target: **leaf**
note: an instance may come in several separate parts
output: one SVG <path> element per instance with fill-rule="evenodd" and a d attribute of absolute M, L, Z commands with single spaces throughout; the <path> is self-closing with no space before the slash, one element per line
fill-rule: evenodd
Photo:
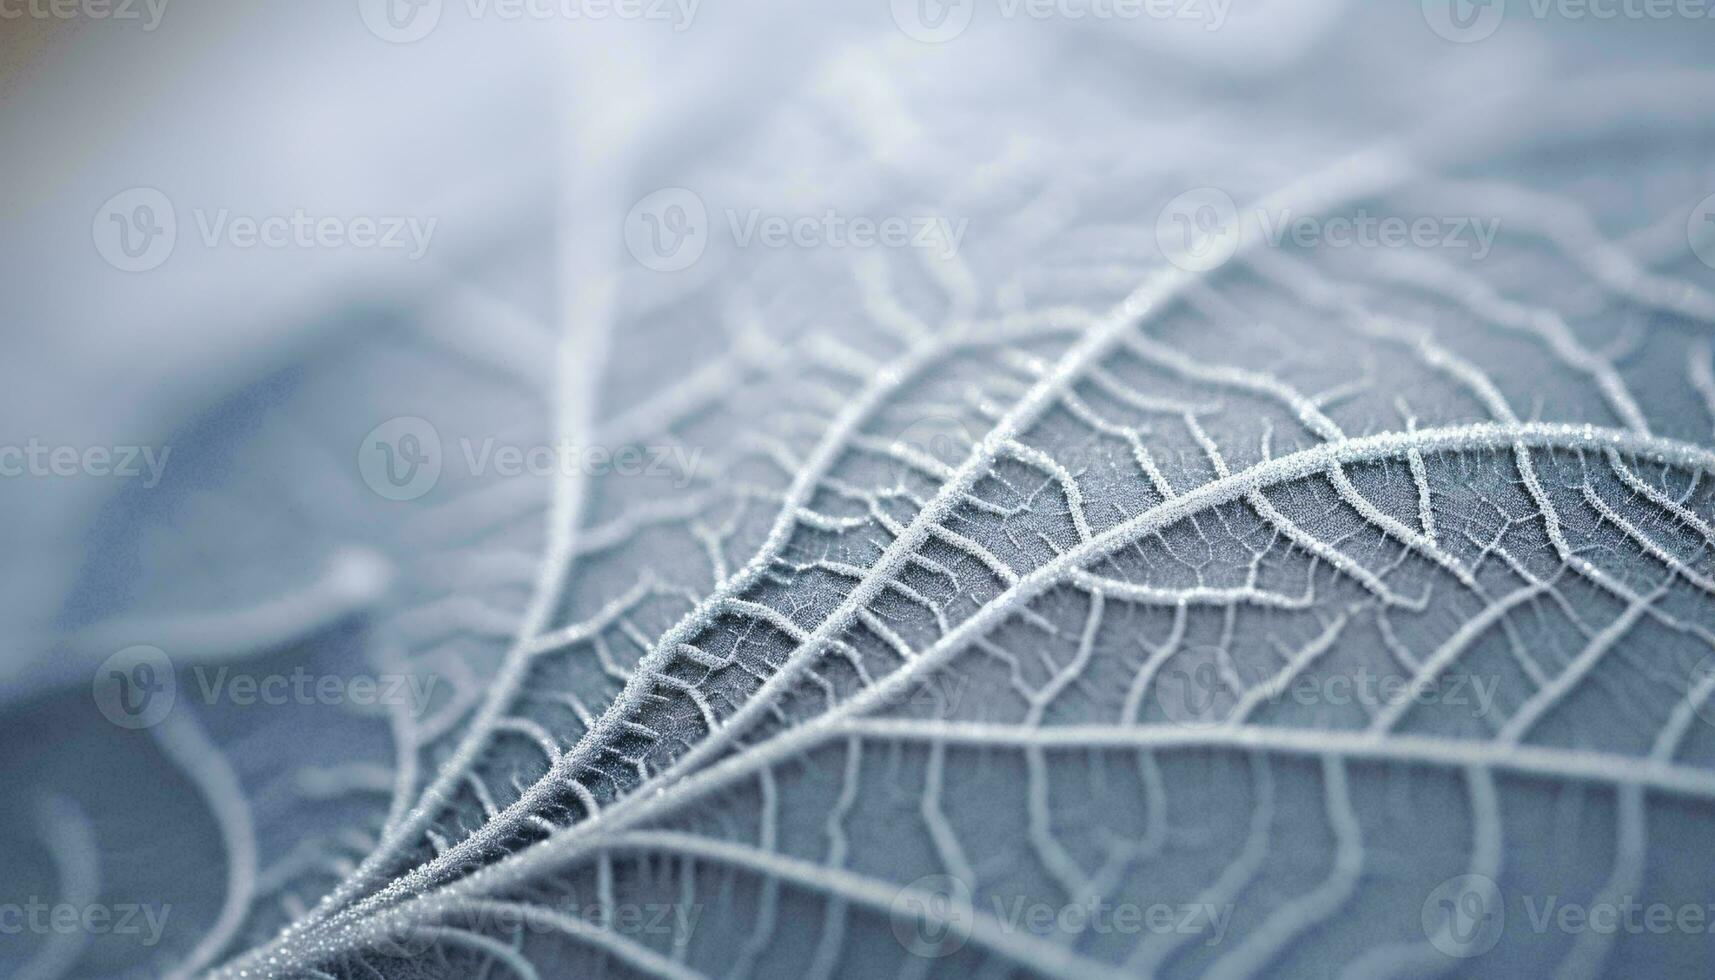
<path fill-rule="evenodd" d="M 1593 913 L 1706 907 L 1707 804 L 1715 791 L 1715 509 L 1709 279 L 1681 235 L 1709 174 L 1705 76 L 1613 78 L 1479 104 L 1346 156 L 1255 125 L 1304 106 L 1295 90 L 1213 102 L 1197 133 L 1145 111 L 1090 105 L 1062 143 L 1008 144 L 992 136 L 1018 88 L 962 57 L 970 76 L 912 75 L 892 53 L 830 55 L 778 114 L 686 168 L 707 201 L 776 204 L 777 158 L 822 167 L 846 212 L 969 216 L 972 233 L 957 253 L 716 250 L 686 273 L 607 272 L 595 236 L 574 244 L 572 339 L 508 366 L 556 365 L 537 404 L 496 421 L 498 396 L 465 378 L 472 413 L 440 431 L 656 452 L 662 473 L 581 472 L 495 492 L 512 524 L 476 489 L 373 544 L 439 606 L 429 622 L 485 638 L 458 650 L 460 703 L 428 737 L 399 722 L 364 773 L 395 777 L 391 797 L 329 817 L 326 836 L 369 829 L 343 866 L 311 835 L 297 853 L 339 875 L 279 875 L 321 903 L 215 930 L 226 976 L 699 975 L 1504 975 L 1707 972 L 1706 938 L 1693 929 L 1593 928 Z M 1210 181 L 1240 203 L 1232 260 L 1188 269 L 1161 255 L 1165 204 Z M 1439 243 L 1344 247 L 1330 228 L 1360 229 L 1369 216 L 1433 217 Z M 436 592 L 416 534 L 443 518 L 464 529 L 455 573 Z M 370 643 L 414 648 L 446 638 L 385 603 L 365 618 Z M 279 729 L 222 732 L 239 767 L 304 761 L 254 744 Z M 535 546 L 542 560 L 504 584 L 462 578 L 521 564 L 494 555 Z M 609 217 L 619 177 L 605 172 L 582 203 Z M 1277 149 L 1278 160 L 1210 161 L 1206 148 Z M 1132 132 L 1163 138 L 1159 160 L 1113 144 Z M 858 96 L 889 111 L 825 118 Z M 1098 64 L 1068 72 L 1090 91 L 1110 75 Z M 305 641 L 314 657 L 348 653 L 321 634 Z"/>
<path fill-rule="evenodd" d="M 580 625 L 533 649 L 519 691 L 591 693 L 608 707 L 585 718 L 502 687 L 472 735 L 490 745 L 467 779 L 479 807 L 448 794 L 409 821 L 443 838 L 382 887 L 361 871 L 319 912 L 238 966 L 285 961 L 439 972 L 493 959 L 518 972 L 751 973 L 993 969 L 1048 974 L 1321 972 L 1340 964 L 1356 974 L 1682 967 L 1702 957 L 1697 937 L 1530 930 L 1543 903 L 1699 902 L 1703 886 L 1650 856 L 1652 837 L 1684 846 L 1715 783 L 1704 764 L 1715 552 L 1708 418 L 1654 372 L 1702 356 L 1710 297 L 1689 281 L 1642 273 L 1570 196 L 1471 174 L 1425 180 L 1400 164 L 1416 148 L 1454 157 L 1436 128 L 1391 149 L 1359 154 L 1261 205 L 1300 214 L 1410 213 L 1418 196 L 1480 203 L 1507 228 L 1486 264 L 1406 251 L 1277 248 L 1252 228 L 1235 263 L 1207 273 L 1145 268 L 1142 285 L 1104 311 L 1065 304 L 953 317 L 934 329 L 888 294 L 889 274 L 860 265 L 868 312 L 898 334 L 871 367 L 810 377 L 803 410 L 789 384 L 777 415 L 823 411 L 812 442 L 778 436 L 779 509 L 748 563 L 714 575 L 693 609 L 614 663 L 596 639 L 623 632 L 630 605 L 583 604 Z M 1596 284 L 1565 313 L 1530 293 L 1543 265 Z M 1548 801 L 1580 818 L 1573 833 L 1596 858 L 1569 863 L 1539 824 Z M 948 459 L 910 445 L 911 428 L 931 419 L 956 437 Z M 931 273 L 948 285 L 978 278 L 957 263 Z M 1506 163 L 1500 146 L 1471 141 L 1486 167 Z"/>

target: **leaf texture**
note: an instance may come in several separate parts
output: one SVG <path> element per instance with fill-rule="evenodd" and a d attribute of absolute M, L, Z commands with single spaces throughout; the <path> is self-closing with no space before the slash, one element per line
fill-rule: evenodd
<path fill-rule="evenodd" d="M 363 720 L 365 749 L 307 785 L 368 787 L 305 835 L 302 803 L 263 805 L 264 770 L 306 760 L 254 745 L 271 734 L 209 726 L 240 771 L 210 797 L 251 808 L 268 868 L 217 932 L 221 976 L 949 975 L 1164 976 L 1695 975 L 1713 962 L 1706 930 L 1570 928 L 1545 907 L 1706 909 L 1715 738 L 1715 384 L 1711 384 L 1715 281 L 1685 246 L 1685 217 L 1710 180 L 1709 76 L 1692 72 L 1548 80 L 1522 96 L 1478 97 L 1382 142 L 1262 140 L 1256 117 L 1306 112 L 1302 91 L 1214 101 L 1202 123 L 1097 100 L 1059 146 L 984 138 L 1016 84 L 971 64 L 962 84 L 928 70 L 875 84 L 909 59 L 885 46 L 822 63 L 771 119 L 687 169 L 709 200 L 766 200 L 776 152 L 825 169 L 847 207 L 969 216 L 971 236 L 957 254 L 716 253 L 679 279 L 640 269 L 571 272 L 596 318 L 558 338 L 526 313 L 479 359 L 458 351 L 460 404 L 423 407 L 442 429 L 660 450 L 670 471 L 457 489 L 369 546 L 409 581 L 355 631 L 334 626 L 284 638 L 327 658 L 367 645 L 456 680 L 427 715 Z M 1271 241 L 1273 222 L 1432 215 L 1495 229 L 1485 252 Z M 1162 257 L 1155 219 L 1177 193 L 1216 182 L 1243 206 L 1231 261 L 1193 271 Z M 1168 140 L 1157 159 L 1113 144 L 1130 132 Z M 886 105 L 858 120 L 824 114 L 861 96 Z M 1199 140 L 1275 158 L 1211 161 Z M 1101 63 L 1068 73 L 1091 92 L 1111 76 Z M 466 291 L 463 323 L 499 316 Z"/>

